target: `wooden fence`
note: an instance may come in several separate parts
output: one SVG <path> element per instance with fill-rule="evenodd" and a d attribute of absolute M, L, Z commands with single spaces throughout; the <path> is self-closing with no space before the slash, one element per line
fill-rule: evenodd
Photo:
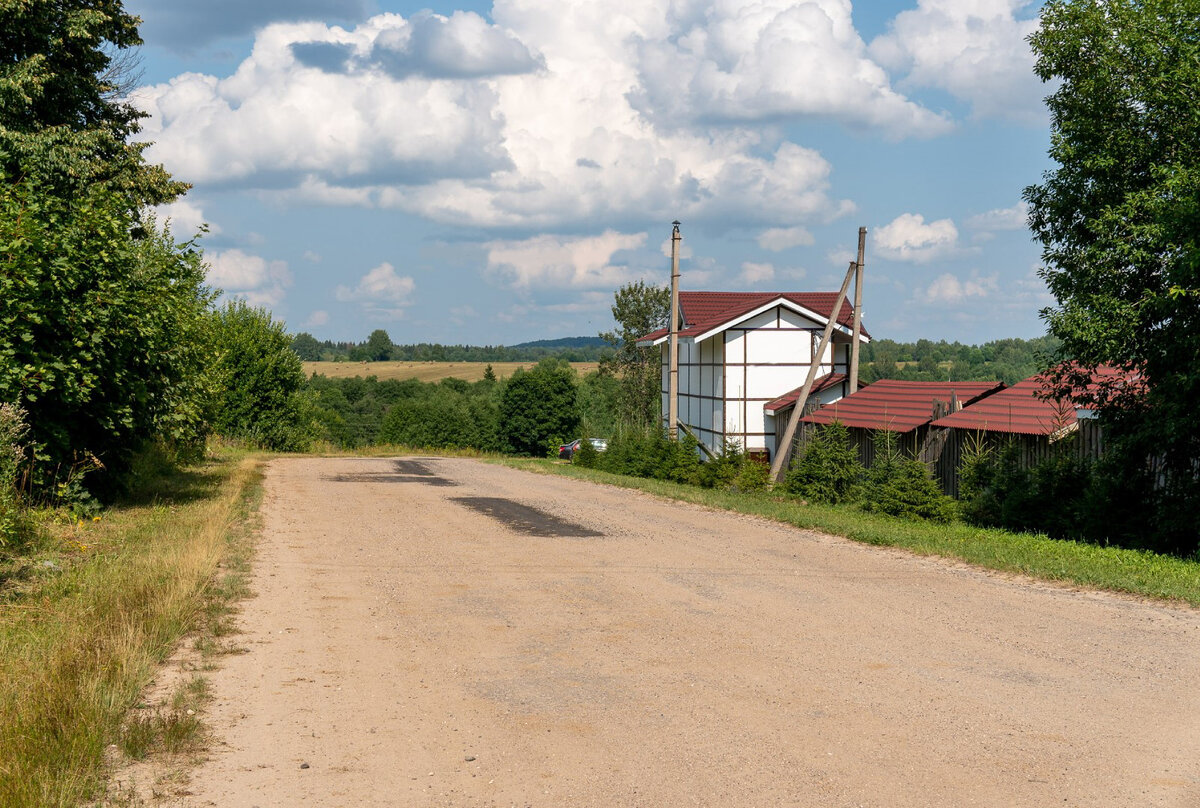
<path fill-rule="evenodd" d="M 1018 466 L 1028 470 L 1065 449 L 1080 459 L 1097 460 L 1102 456 L 1104 448 L 1103 433 L 1095 419 L 1082 419 L 1072 432 L 1053 441 L 1045 436 L 922 426 L 908 432 L 896 434 L 896 446 L 907 456 L 920 459 L 929 465 L 934 478 L 945 493 L 955 497 L 959 496 L 959 475 L 964 455 L 977 447 L 998 450 L 1012 444 L 1017 447 Z M 849 440 L 864 467 L 870 468 L 875 462 L 875 430 L 860 428 L 847 428 Z M 797 433 L 793 457 L 803 453 L 817 426 L 803 423 Z"/>

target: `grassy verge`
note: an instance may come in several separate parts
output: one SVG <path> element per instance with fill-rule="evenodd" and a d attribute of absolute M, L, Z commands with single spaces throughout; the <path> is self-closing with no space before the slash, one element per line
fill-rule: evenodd
<path fill-rule="evenodd" d="M 863 512 L 856 507 L 803 505 L 795 501 L 768 494 L 703 489 L 687 485 L 612 474 L 548 460 L 520 458 L 505 458 L 492 461 L 539 473 L 561 475 L 648 492 L 655 495 L 741 513 L 760 516 L 805 529 L 812 529 L 862 542 L 904 548 L 917 553 L 957 559 L 991 569 L 1024 574 L 1044 579 L 1200 605 L 1200 563 L 1142 551 L 1056 540 L 1041 536 L 978 528 L 959 523 L 947 525 L 902 520 Z"/>
<path fill-rule="evenodd" d="M 236 454 L 161 478 L 149 502 L 110 510 L 100 520 L 56 525 L 36 555 L 0 562 L 0 804 L 7 806 L 76 806 L 102 789 L 106 748 L 112 743 L 134 753 L 156 742 L 175 742 L 196 732 L 186 707 L 176 715 L 139 718 L 128 714 L 159 664 L 188 632 L 200 629 L 204 635 L 228 622 L 229 600 L 244 586 L 248 541 L 238 527 L 252 508 L 261 475 L 260 458 Z M 194 685 L 190 695 L 200 697 L 200 685 Z"/>

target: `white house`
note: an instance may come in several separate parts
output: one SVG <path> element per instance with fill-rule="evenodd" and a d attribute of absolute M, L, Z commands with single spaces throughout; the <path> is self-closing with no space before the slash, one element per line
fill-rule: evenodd
<path fill-rule="evenodd" d="M 776 440 L 775 409 L 764 408 L 802 386 L 837 297 L 837 293 L 679 292 L 680 302 L 678 420 L 714 452 L 720 452 L 726 439 L 736 440 L 747 453 L 773 456 Z M 820 358 L 815 400 L 823 405 L 846 395 L 852 333 L 852 305 L 845 300 L 835 322 L 832 343 Z M 668 413 L 669 331 L 663 328 L 640 339 L 639 346 L 661 345 L 662 377 L 661 413 L 665 422 Z M 861 333 L 862 343 L 870 339 L 864 328 Z"/>

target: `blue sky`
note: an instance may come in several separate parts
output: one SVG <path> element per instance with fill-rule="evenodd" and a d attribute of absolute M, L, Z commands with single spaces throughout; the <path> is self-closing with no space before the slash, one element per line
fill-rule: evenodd
<path fill-rule="evenodd" d="M 499 344 L 596 333 L 611 326 L 612 291 L 629 280 L 667 281 L 670 222 L 682 220 L 685 289 L 814 291 L 837 288 L 862 226 L 868 227 L 864 318 L 873 335 L 906 341 L 922 337 L 973 342 L 1045 332 L 1037 312 L 1051 301 L 1036 274 L 1039 252 L 1025 225 L 1020 191 L 1047 171 L 1048 124 L 1025 38 L 1037 27 L 1037 4 L 1013 0 L 921 0 L 851 4 L 848 0 L 741 0 L 648 2 L 533 0 L 433 4 L 368 0 L 128 0 L 127 9 L 143 18 L 143 83 L 133 100 L 151 116 L 144 123 L 149 157 L 195 187 L 184 199 L 159 212 L 180 239 L 192 236 L 203 222 L 210 281 L 232 295 L 269 308 L 293 330 L 337 340 L 359 340 L 384 327 L 396 342 Z"/>

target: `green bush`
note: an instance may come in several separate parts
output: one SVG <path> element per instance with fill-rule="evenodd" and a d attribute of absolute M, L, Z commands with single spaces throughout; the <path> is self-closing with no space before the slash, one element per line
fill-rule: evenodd
<path fill-rule="evenodd" d="M 599 453 L 585 434 L 582 438 L 578 449 L 572 458 L 572 462 L 584 468 L 591 468 L 595 467 L 600 453 Z"/>
<path fill-rule="evenodd" d="M 246 440 L 263 448 L 278 451 L 302 451 L 312 440 L 311 411 L 306 412 L 305 402 L 299 394 L 304 378 L 300 359 L 292 350 L 282 322 L 275 321 L 266 309 L 249 307 L 244 301 L 235 301 L 217 310 L 212 315 L 212 342 L 216 357 L 213 369 L 218 391 L 213 421 L 216 431 L 227 437 Z"/>
<path fill-rule="evenodd" d="M 451 385 L 435 385 L 429 395 L 398 400 L 385 414 L 379 432 L 381 442 L 428 448 L 472 448 L 482 451 L 498 451 L 498 410 L 491 396 L 473 396 Z"/>
<path fill-rule="evenodd" d="M 894 432 L 880 430 L 875 433 L 876 458 L 872 466 L 866 473 L 861 492 L 861 506 L 864 511 L 911 519 L 922 519 L 942 523 L 953 521 L 958 513 L 955 501 L 943 494 L 924 463 L 904 455 L 897 450 Z"/>
<path fill-rule="evenodd" d="M 856 451 L 850 444 L 848 430 L 839 421 L 818 428 L 801 455 L 796 458 L 784 479 L 783 488 L 787 493 L 815 502 L 835 504 L 849 501 L 854 498 L 857 486 L 864 472 Z"/>
<path fill-rule="evenodd" d="M 522 455 L 543 456 L 548 445 L 554 441 L 556 445 L 575 439 L 580 426 L 580 417 L 576 393 L 575 373 L 568 363 L 548 358 L 528 371 L 518 369 L 506 382 L 501 393 L 499 409 L 500 437 L 506 451 Z"/>
<path fill-rule="evenodd" d="M 770 487 L 770 468 L 768 464 L 751 459 L 747 459 L 743 462 L 740 470 L 734 480 L 733 486 L 736 490 L 750 492 L 764 491 Z"/>
<path fill-rule="evenodd" d="M 981 441 L 969 443 L 960 466 L 960 495 L 962 516 L 968 522 L 981 526 L 1002 528 L 1015 531 L 1040 532 L 1058 538 L 1087 539 L 1096 537 L 1092 530 L 1106 531 L 1112 527 L 1095 522 L 1092 513 L 1111 514 L 1112 506 L 1106 503 L 1111 493 L 1106 490 L 1099 498 L 1093 489 L 1092 464 L 1077 458 L 1069 438 L 1055 445 L 1051 454 L 1029 469 L 1023 468 L 1019 444 L 1009 442 L 997 448 L 984 446 Z M 1117 500 L 1125 500 L 1124 492 Z"/>
<path fill-rule="evenodd" d="M 109 473 L 95 478 L 111 487 L 141 443 L 159 437 L 183 443 L 201 443 L 207 430 L 205 370 L 209 356 L 203 333 L 211 294 L 204 285 L 204 269 L 192 244 L 181 245 L 149 223 L 133 226 L 126 197 L 98 186 L 68 198 L 49 196 L 38 185 L 9 178 L 0 185 L 0 244 L 5 245 L 0 270 L 0 400 L 19 406 L 29 415 L 32 484 L 48 494 L 79 458 L 95 456 Z"/>
<path fill-rule="evenodd" d="M 20 543 L 27 528 L 27 524 L 19 490 L 20 470 L 26 459 L 21 443 L 28 430 L 24 420 L 25 413 L 20 408 L 10 404 L 0 404 L 0 550 Z"/>

